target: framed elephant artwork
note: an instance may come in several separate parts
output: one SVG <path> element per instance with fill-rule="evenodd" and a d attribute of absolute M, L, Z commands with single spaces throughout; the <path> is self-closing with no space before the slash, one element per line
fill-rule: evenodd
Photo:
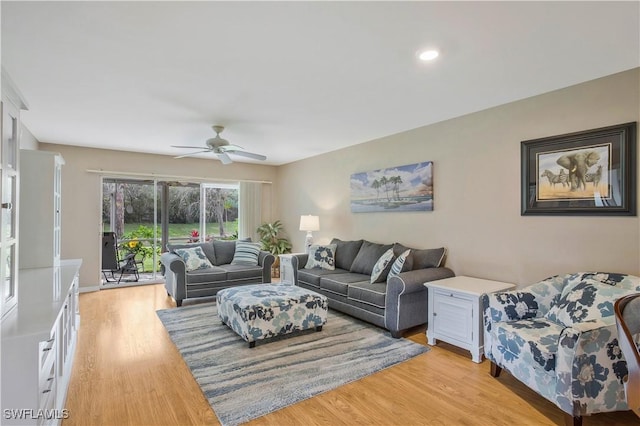
<path fill-rule="evenodd" d="M 623 124 L 557 136 L 525 141 L 521 142 L 521 215 L 636 215 L 636 150 L 637 122 Z"/>

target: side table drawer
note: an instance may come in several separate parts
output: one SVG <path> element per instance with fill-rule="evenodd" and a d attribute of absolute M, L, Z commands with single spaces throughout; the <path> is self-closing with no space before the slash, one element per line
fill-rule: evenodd
<path fill-rule="evenodd" d="M 434 327 L 434 331 L 437 337 L 446 340 L 453 339 L 466 345 L 471 344 L 473 335 L 471 316 L 473 308 L 473 302 L 472 298 L 467 298 L 455 293 L 438 290 L 434 292 L 434 310 L 433 315 Z"/>

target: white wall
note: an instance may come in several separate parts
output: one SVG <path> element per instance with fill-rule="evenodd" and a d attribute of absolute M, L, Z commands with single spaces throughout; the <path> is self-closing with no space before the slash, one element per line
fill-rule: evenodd
<path fill-rule="evenodd" d="M 20 145 L 20 149 L 38 150 L 38 141 L 29 130 L 23 125 L 21 125 Z"/>
<path fill-rule="evenodd" d="M 558 273 L 593 270 L 640 274 L 640 223 L 638 217 L 520 216 L 520 141 L 527 140 L 640 120 L 640 68 L 629 71 L 391 136 L 279 167 L 279 202 L 282 206 L 282 219 L 291 236 L 295 252 L 303 248 L 304 232 L 297 231 L 300 214 L 319 214 L 321 231 L 315 233 L 316 241 L 325 242 L 335 236 L 345 240 L 363 238 L 379 242 L 398 242 L 418 248 L 446 246 L 449 250 L 447 264 L 456 274 L 502 280 L 524 285 Z M 350 213 L 350 174 L 429 160 L 434 162 L 434 212 Z"/>
<path fill-rule="evenodd" d="M 97 288 L 100 284 L 101 254 L 100 250 L 102 232 L 101 223 L 101 202 L 102 196 L 101 175 L 87 172 L 87 170 L 105 170 L 115 172 L 140 173 L 163 176 L 185 176 L 223 180 L 248 180 L 274 182 L 276 178 L 276 169 L 272 166 L 256 165 L 244 163 L 235 163 L 224 166 L 217 160 L 188 158 L 177 159 L 167 156 L 76 147 L 71 146 L 40 143 L 39 149 L 61 153 L 65 161 L 62 172 L 62 259 L 83 258 L 83 263 L 80 273 L 80 288 Z M 262 220 L 269 221 L 274 213 L 271 199 L 273 191 L 270 184 L 264 184 Z"/>

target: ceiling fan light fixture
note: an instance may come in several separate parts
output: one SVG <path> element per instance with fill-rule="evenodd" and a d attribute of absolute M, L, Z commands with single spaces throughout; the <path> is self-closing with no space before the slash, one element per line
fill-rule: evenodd
<path fill-rule="evenodd" d="M 245 151 L 241 146 L 235 145 L 231 145 L 227 140 L 220 137 L 220 133 L 224 130 L 224 127 L 219 125 L 213 125 L 212 128 L 216 133 L 215 137 L 207 139 L 204 147 L 188 146 L 172 146 L 178 148 L 201 149 L 198 151 L 189 153 L 175 157 L 173 158 L 183 158 L 198 154 L 210 152 L 216 154 L 218 159 L 225 165 L 233 162 L 229 154 L 262 161 L 266 160 L 267 157 L 263 155 Z"/>

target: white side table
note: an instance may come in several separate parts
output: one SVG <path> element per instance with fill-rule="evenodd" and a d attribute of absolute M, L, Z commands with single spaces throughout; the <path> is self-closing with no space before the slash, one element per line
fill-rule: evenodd
<path fill-rule="evenodd" d="M 280 284 L 287 285 L 294 285 L 294 274 L 292 262 L 291 260 L 294 255 L 304 253 L 293 253 L 289 254 L 283 254 L 279 255 L 280 269 Z"/>
<path fill-rule="evenodd" d="M 424 284 L 428 289 L 428 325 L 427 336 L 429 345 L 435 345 L 438 339 L 470 351 L 474 362 L 480 363 L 484 354 L 483 341 L 483 316 L 480 297 L 484 294 L 514 289 L 514 284 L 462 276 L 458 276 L 426 283 Z"/>

